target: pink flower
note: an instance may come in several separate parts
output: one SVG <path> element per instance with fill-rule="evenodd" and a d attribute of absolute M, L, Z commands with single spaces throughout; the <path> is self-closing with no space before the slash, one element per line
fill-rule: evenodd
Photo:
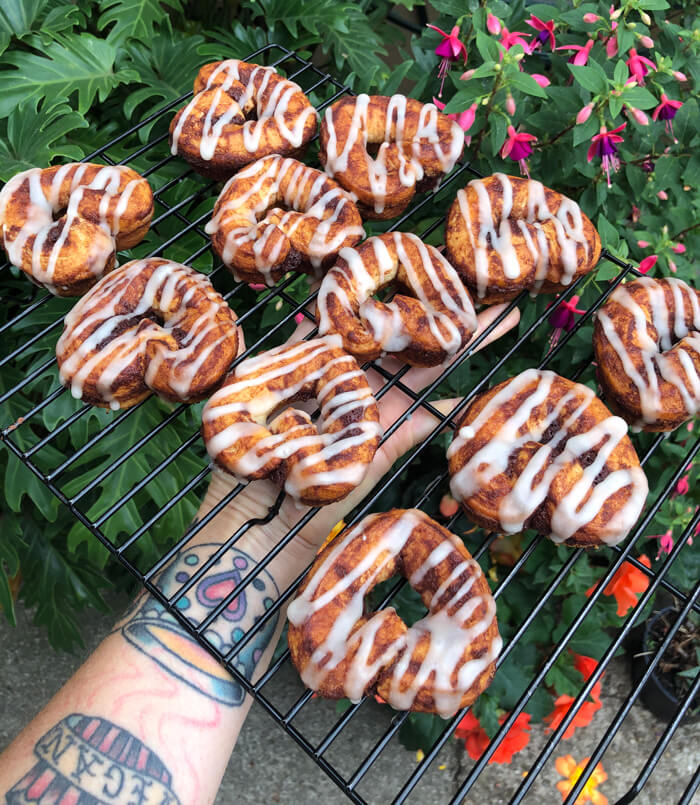
<path fill-rule="evenodd" d="M 572 45 L 556 47 L 556 50 L 571 50 L 575 52 L 569 59 L 569 63 L 576 65 L 586 65 L 589 57 L 590 52 L 594 44 L 594 40 L 589 39 L 585 46 Z"/>
<path fill-rule="evenodd" d="M 459 113 L 451 113 L 447 115 L 448 119 L 453 120 L 466 132 L 470 129 L 473 124 L 478 106 L 478 104 L 474 103 L 467 109 Z M 446 105 L 434 97 L 433 98 L 433 102 L 438 109 L 442 111 Z"/>
<path fill-rule="evenodd" d="M 501 31 L 501 24 L 498 18 L 494 16 L 490 11 L 487 17 L 487 30 L 493 35 L 498 35 Z"/>
<path fill-rule="evenodd" d="M 576 123 L 581 124 L 585 123 L 589 118 L 592 112 L 594 104 L 591 102 L 580 109 L 576 117 Z"/>
<path fill-rule="evenodd" d="M 441 59 L 438 76 L 441 80 L 439 96 L 441 96 L 446 76 L 449 71 L 452 62 L 459 61 L 461 56 L 466 63 L 467 57 L 466 45 L 459 39 L 459 33 L 460 29 L 458 25 L 454 26 L 449 34 L 434 25 L 428 25 L 428 27 L 438 32 L 443 38 L 440 44 L 436 47 L 435 52 Z"/>
<path fill-rule="evenodd" d="M 638 239 L 637 244 L 639 247 L 644 249 L 649 247 L 650 245 L 651 244 L 647 241 L 643 240 L 639 240 Z"/>
<path fill-rule="evenodd" d="M 515 115 L 516 109 L 516 104 L 514 98 L 509 92 L 506 101 L 505 106 L 507 113 L 511 116 Z"/>
<path fill-rule="evenodd" d="M 650 37 L 646 35 L 642 35 L 639 37 L 639 41 L 642 46 L 648 49 L 654 48 L 654 40 Z"/>
<path fill-rule="evenodd" d="M 670 529 L 662 535 L 654 535 L 647 537 L 650 539 L 659 539 L 659 551 L 657 552 L 656 559 L 658 560 L 662 554 L 669 554 L 673 548 L 674 542 L 672 535 L 672 531 Z"/>
<path fill-rule="evenodd" d="M 661 190 L 657 192 L 657 197 L 661 200 L 663 201 L 668 200 L 668 195 L 666 191 L 662 190 Z"/>
<path fill-rule="evenodd" d="M 550 85 L 551 81 L 545 76 L 534 72 L 531 76 L 536 82 L 540 87 L 544 88 Z"/>
<path fill-rule="evenodd" d="M 616 8 L 612 5 L 611 4 L 609 11 L 609 15 L 611 20 L 617 20 L 621 14 L 622 12 L 622 8 L 614 9 Z"/>
<path fill-rule="evenodd" d="M 677 243 L 672 247 L 672 251 L 676 253 L 677 254 L 681 254 L 685 253 L 686 249 L 685 245 L 681 243 Z"/>
<path fill-rule="evenodd" d="M 669 269 L 672 273 L 676 273 L 677 271 L 677 266 L 673 260 L 668 260 L 668 263 Z"/>
<path fill-rule="evenodd" d="M 654 110 L 652 114 L 652 118 L 655 122 L 660 119 L 664 121 L 666 130 L 673 137 L 673 128 L 672 121 L 678 111 L 684 104 L 680 101 L 670 99 L 662 92 L 660 104 Z"/>
<path fill-rule="evenodd" d="M 590 24 L 597 22 L 601 17 L 594 13 L 589 12 L 583 15 L 583 22 Z"/>
<path fill-rule="evenodd" d="M 569 332 L 574 328 L 576 321 L 576 315 L 583 315 L 586 311 L 576 307 L 580 298 L 578 295 L 573 295 L 570 299 L 561 301 L 550 315 L 548 321 L 553 328 L 561 330 L 563 329 Z"/>
<path fill-rule="evenodd" d="M 601 158 L 603 167 L 607 177 L 608 187 L 611 187 L 610 174 L 611 170 L 615 172 L 619 169 L 620 163 L 617 154 L 617 143 L 623 142 L 623 137 L 617 133 L 624 129 L 627 124 L 623 124 L 608 132 L 605 126 L 601 126 L 599 134 L 592 136 L 591 145 L 588 150 L 587 157 L 589 163 L 597 156 Z"/>
<path fill-rule="evenodd" d="M 672 71 L 672 74 L 675 79 L 680 82 L 685 82 L 688 80 L 686 75 L 683 73 L 679 71 Z"/>
<path fill-rule="evenodd" d="M 685 475 L 677 481 L 675 488 L 675 494 L 679 495 L 683 495 L 687 494 L 690 488 L 689 486 L 688 475 Z"/>
<path fill-rule="evenodd" d="M 528 40 L 523 38 L 528 35 L 526 33 L 514 31 L 510 33 L 504 25 L 501 30 L 500 41 L 501 45 L 507 50 L 518 44 L 522 46 L 525 53 L 529 54 L 532 53 L 531 45 Z"/>
<path fill-rule="evenodd" d="M 617 36 L 614 32 L 606 41 L 605 47 L 607 58 L 613 58 L 617 55 L 619 50 L 618 45 Z M 616 26 L 617 22 L 612 25 Z"/>
<path fill-rule="evenodd" d="M 500 153 L 502 158 L 510 157 L 511 161 L 519 162 L 521 173 L 529 176 L 526 160 L 532 153 L 532 148 L 529 143 L 537 140 L 536 136 L 525 132 L 517 132 L 513 126 L 509 125 L 507 129 L 507 136 Z"/>
<path fill-rule="evenodd" d="M 649 71 L 649 69 L 656 70 L 656 66 L 653 61 L 637 53 L 636 49 L 632 48 L 629 52 L 629 57 L 625 62 L 630 72 L 630 76 L 635 79 L 639 86 L 644 86 L 644 78 Z"/>
<path fill-rule="evenodd" d="M 649 125 L 649 120 L 647 116 L 643 111 L 632 106 L 628 104 L 627 108 L 629 112 L 637 123 L 645 126 Z"/>
<path fill-rule="evenodd" d="M 299 312 L 294 316 L 294 320 L 297 325 L 301 324 L 304 321 L 305 317 L 303 313 Z"/>
<path fill-rule="evenodd" d="M 257 292 L 258 291 L 263 290 L 267 287 L 263 284 L 255 283 L 249 283 L 249 287 L 253 290 Z"/>
<path fill-rule="evenodd" d="M 464 72 L 460 77 L 460 80 L 466 81 L 470 80 L 473 76 L 476 70 L 474 68 Z"/>
<path fill-rule="evenodd" d="M 545 42 L 549 42 L 551 51 L 555 49 L 555 39 L 554 34 L 555 22 L 552 20 L 546 22 L 531 14 L 530 18 L 524 22 L 539 33 L 535 36 L 533 51 L 544 44 Z"/>
<path fill-rule="evenodd" d="M 655 265 L 658 259 L 658 255 L 652 255 L 645 258 L 640 262 L 639 267 L 639 271 L 644 274 L 647 274 Z"/>

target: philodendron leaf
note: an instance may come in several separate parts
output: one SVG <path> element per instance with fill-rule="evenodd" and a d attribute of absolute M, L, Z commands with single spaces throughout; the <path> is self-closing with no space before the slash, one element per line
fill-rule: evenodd
<path fill-rule="evenodd" d="M 137 39 L 145 43 L 149 43 L 157 25 L 170 20 L 165 5 L 177 12 L 182 10 L 180 0 L 99 0 L 99 7 L 102 12 L 98 20 L 97 27 L 102 30 L 109 26 L 113 25 L 109 32 L 109 41 L 115 44 Z"/>
<path fill-rule="evenodd" d="M 3 0 L 0 10 L 0 34 L 21 37 L 30 32 L 34 23 L 47 5 L 48 0 Z"/>

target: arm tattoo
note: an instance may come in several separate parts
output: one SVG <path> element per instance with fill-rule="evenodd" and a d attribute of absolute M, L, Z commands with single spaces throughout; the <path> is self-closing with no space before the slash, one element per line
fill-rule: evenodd
<path fill-rule="evenodd" d="M 168 672 L 208 697 L 229 706 L 241 706 L 246 692 L 217 661 L 151 596 L 144 596 L 137 601 L 121 631 L 128 642 L 151 658 Z M 204 632 L 204 637 L 224 656 L 255 624 L 280 596 L 272 575 L 263 570 L 223 611 Z M 211 611 L 234 590 L 255 566 L 255 560 L 243 551 L 231 549 L 196 582 L 178 602 L 177 606 L 195 627 L 202 622 Z M 159 585 L 164 595 L 169 597 L 176 593 L 219 546 L 215 544 L 203 544 L 185 549 L 161 575 Z M 279 619 L 276 615 L 266 623 L 231 662 L 249 680 L 273 636 Z"/>
<path fill-rule="evenodd" d="M 28 803 L 60 805 L 96 805 L 101 802 L 110 805 L 181 805 L 171 788 L 171 775 L 157 755 L 130 733 L 105 719 L 77 714 L 72 714 L 63 719 L 44 735 L 35 745 L 36 764 L 5 794 L 7 805 L 24 805 Z"/>

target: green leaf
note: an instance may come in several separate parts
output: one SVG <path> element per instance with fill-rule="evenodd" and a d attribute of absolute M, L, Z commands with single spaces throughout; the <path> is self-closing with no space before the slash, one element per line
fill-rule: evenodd
<path fill-rule="evenodd" d="M 613 80 L 615 84 L 620 85 L 624 85 L 628 77 L 628 69 L 626 65 L 624 60 L 621 59 L 616 62 L 613 75 Z"/>
<path fill-rule="evenodd" d="M 545 683 L 550 687 L 554 689 L 558 695 L 567 695 L 575 697 L 580 690 L 583 678 L 580 672 L 574 668 L 573 657 L 570 652 L 565 651 L 561 653 L 545 677 Z"/>
<path fill-rule="evenodd" d="M 591 115 L 585 123 L 575 126 L 573 132 L 573 144 L 576 146 L 591 139 L 598 132 L 599 122 L 595 115 Z"/>
<path fill-rule="evenodd" d="M 4 0 L 0 9 L 0 34 L 5 34 L 9 37 L 13 36 L 22 37 L 31 31 L 34 23 L 47 5 L 48 0 Z"/>
<path fill-rule="evenodd" d="M 511 86 L 527 94 L 538 97 L 544 98 L 548 97 L 545 91 L 529 74 L 516 70 L 508 74 L 508 80 Z"/>
<path fill-rule="evenodd" d="M 477 31 L 476 38 L 476 43 L 477 49 L 484 62 L 489 61 L 495 62 L 499 60 L 501 52 L 498 44 L 495 39 L 481 31 Z"/>
<path fill-rule="evenodd" d="M 567 67 L 578 84 L 596 95 L 605 93 L 607 91 L 608 83 L 603 70 L 594 61 L 589 65 L 576 65 L 567 63 Z"/>
<path fill-rule="evenodd" d="M 120 44 L 135 39 L 148 43 L 155 33 L 156 26 L 169 20 L 168 12 L 164 9 L 166 5 L 174 11 L 182 11 L 181 0 L 99 0 L 99 6 L 101 14 L 97 22 L 97 30 L 103 30 L 108 26 L 113 25 L 108 35 L 109 41 L 114 44 Z"/>
<path fill-rule="evenodd" d="M 603 243 L 609 248 L 616 249 L 619 244 L 619 234 L 617 228 L 612 225 L 602 213 L 598 217 L 598 223 L 597 228 Z"/>
<path fill-rule="evenodd" d="M 6 116 L 25 99 L 46 99 L 50 102 L 62 101 L 77 92 L 78 110 L 82 115 L 89 109 L 96 97 L 103 101 L 112 89 L 122 83 L 135 78 L 133 71 L 124 69 L 115 71 L 116 47 L 108 42 L 84 32 L 79 35 L 73 34 L 62 35 L 42 48 L 37 37 L 30 37 L 30 44 L 43 52 L 14 51 L 4 55 L 0 62 L 0 66 L 17 68 L 0 72 L 0 117 Z"/>
<path fill-rule="evenodd" d="M 654 95 L 650 91 L 643 87 L 634 86 L 636 87 L 626 87 L 623 91 L 623 96 L 624 101 L 640 109 L 648 109 L 656 106 L 658 102 Z"/>
<path fill-rule="evenodd" d="M 399 730 L 399 737 L 403 746 L 412 751 L 422 750 L 427 753 L 436 742 L 445 727 L 445 722 L 437 716 L 424 713 L 410 713 L 408 717 Z"/>

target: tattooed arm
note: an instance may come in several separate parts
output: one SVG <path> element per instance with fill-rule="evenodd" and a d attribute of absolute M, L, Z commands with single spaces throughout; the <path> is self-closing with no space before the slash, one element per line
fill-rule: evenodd
<path fill-rule="evenodd" d="M 45 805 L 198 805 L 212 802 L 252 700 L 232 678 L 152 597 L 143 594 L 95 652 L 0 757 L 0 802 Z M 177 607 L 195 623 L 201 622 L 308 511 L 285 499 L 278 515 L 269 523 L 251 528 L 205 574 L 197 570 L 245 521 L 265 516 L 279 493 L 269 481 L 252 482 L 197 533 L 163 571 L 157 583 L 166 597 L 188 586 Z M 420 408 L 381 447 L 364 482 L 347 500 L 321 510 L 204 631 L 209 641 L 225 654 L 250 628 L 310 562 L 332 526 L 357 504 L 400 456 L 429 433 L 437 422 Z M 233 665 L 249 679 L 254 681 L 268 666 L 283 620 L 271 618 L 237 656 Z M 379 411 L 386 430 L 406 408 L 409 400 L 395 387 L 382 397 Z M 197 517 L 202 518 L 231 490 L 232 479 L 215 472 Z M 440 370 L 411 369 L 401 382 L 424 388 Z M 486 339 L 492 341 L 517 323 L 517 311 Z M 501 311 L 493 307 L 480 315 L 482 329 Z M 435 404 L 444 411 L 452 410 L 454 400 Z M 380 387 L 382 379 L 370 378 Z"/>

